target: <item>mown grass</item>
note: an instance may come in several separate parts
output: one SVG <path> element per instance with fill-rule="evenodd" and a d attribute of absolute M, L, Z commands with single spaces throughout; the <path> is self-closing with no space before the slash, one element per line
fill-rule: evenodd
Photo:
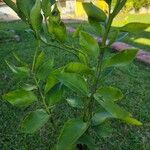
<path fill-rule="evenodd" d="M 149 99 L 150 93 L 150 69 L 149 65 L 144 64 L 134 61 L 135 62 L 126 67 L 121 68 L 117 68 L 110 74 L 109 78 L 106 83 L 113 86 L 114 85 L 121 89 L 126 96 L 122 100 L 117 103 L 124 107 L 131 112 L 132 112 L 133 116 L 143 122 L 143 126 L 139 127 L 124 124 L 120 122 L 112 121 L 112 125 L 114 130 L 110 137 L 106 138 L 99 138 L 95 137 L 95 139 L 100 146 L 101 150 L 150 150 L 150 114 L 150 103 Z M 58 129 L 55 133 L 52 130 L 51 125 L 48 121 L 47 125 L 34 135 L 27 135 L 19 133 L 19 124 L 23 117 L 30 110 L 40 107 L 36 104 L 30 108 L 24 110 L 15 108 L 0 98 L 0 149 L 5 150 L 48 150 L 52 149 L 53 145 L 56 144 L 57 136 L 63 123 L 60 123 L 66 121 L 68 117 L 73 117 L 74 111 L 65 104 L 58 106 L 55 111 L 57 112 L 54 116 Z M 12 59 L 12 53 L 15 52 L 22 57 L 23 57 L 26 62 L 31 63 L 34 51 L 35 46 L 33 36 L 24 31 L 28 27 L 21 22 L 13 22 L 11 23 L 0 23 L 0 29 L 6 31 L 12 29 L 20 36 L 21 40 L 20 42 L 8 41 L 10 42 L 0 41 L 0 80 L 1 78 L 0 87 L 0 94 L 2 95 L 10 90 L 14 89 L 19 87 L 20 83 L 13 75 L 9 69 L 4 61 L 6 59 L 14 63 L 14 59 Z M 42 48 L 50 57 L 54 56 L 55 58 L 56 66 L 62 65 L 67 63 L 68 59 L 71 60 L 75 58 L 71 55 L 58 49 L 50 47 L 45 47 L 43 44 Z M 74 42 L 71 39 L 70 43 Z"/>

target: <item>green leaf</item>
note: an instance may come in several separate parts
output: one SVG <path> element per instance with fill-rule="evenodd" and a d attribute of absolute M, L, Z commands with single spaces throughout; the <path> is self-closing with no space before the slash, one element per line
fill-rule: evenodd
<path fill-rule="evenodd" d="M 18 0 L 16 1 L 17 7 L 19 11 L 18 13 L 20 14 L 18 14 L 22 19 L 27 18 L 25 19 L 30 20 L 30 13 L 32 8 L 35 3 L 36 0 Z"/>
<path fill-rule="evenodd" d="M 38 56 L 36 60 L 35 66 L 35 70 L 43 63 L 46 57 L 44 52 L 42 51 Z"/>
<path fill-rule="evenodd" d="M 103 68 L 112 67 L 112 66 L 114 67 L 123 66 L 127 65 L 133 61 L 136 56 L 136 55 L 138 51 L 137 49 L 128 49 L 126 50 L 125 50 L 116 54 L 110 58 L 105 61 L 103 67 Z"/>
<path fill-rule="evenodd" d="M 51 5 L 50 0 L 42 0 L 42 3 L 41 4 L 43 12 L 45 17 L 48 17 L 51 13 Z"/>
<path fill-rule="evenodd" d="M 55 86 L 58 82 L 58 81 L 54 75 L 50 74 L 48 77 L 45 87 L 45 93 L 47 93 L 50 89 L 51 91 L 51 88 Z"/>
<path fill-rule="evenodd" d="M 89 91 L 87 84 L 83 78 L 79 75 L 74 73 L 58 73 L 60 74 L 56 74 L 56 78 L 62 83 L 70 89 L 74 91 L 75 92 L 86 95 L 88 95 Z"/>
<path fill-rule="evenodd" d="M 106 15 L 102 10 L 91 3 L 82 3 L 83 5 L 84 11 L 85 9 L 87 16 L 88 14 L 88 17 L 93 19 L 94 20 L 98 22 L 104 22 L 106 20 L 107 16 Z"/>
<path fill-rule="evenodd" d="M 62 100 L 63 92 L 63 88 L 61 84 L 59 84 L 55 85 L 47 94 L 46 97 L 48 106 L 52 106 L 57 104 L 61 102 Z"/>
<path fill-rule="evenodd" d="M 80 98 L 76 97 L 74 98 L 68 98 L 66 99 L 68 103 L 71 107 L 83 109 L 84 108 L 84 104 L 82 100 Z"/>
<path fill-rule="evenodd" d="M 50 116 L 46 113 L 46 111 L 42 109 L 39 109 L 35 111 L 30 113 L 31 114 L 27 115 L 21 124 L 21 131 L 25 133 L 33 133 L 35 132 L 45 125 L 45 124 L 49 119 Z"/>
<path fill-rule="evenodd" d="M 33 92 L 32 91 L 18 90 L 14 90 L 16 91 L 12 91 L 4 95 L 3 98 L 9 102 L 11 104 L 17 107 L 27 107 L 33 103 L 33 102 L 37 100 L 37 99 Z"/>
<path fill-rule="evenodd" d="M 24 78 L 29 76 L 30 72 L 29 68 L 27 66 L 17 67 L 9 62 L 7 60 L 6 62 L 7 64 L 10 69 L 16 76 L 20 78 Z"/>
<path fill-rule="evenodd" d="M 83 48 L 86 53 L 90 56 L 95 56 L 93 57 L 97 58 L 100 50 L 99 51 L 99 47 L 98 43 L 95 38 L 91 35 L 87 33 L 82 31 L 81 33 L 80 31 L 80 37 L 79 41 L 80 39 L 80 44 Z"/>
<path fill-rule="evenodd" d="M 65 24 L 62 22 L 58 24 L 54 24 L 53 27 L 53 33 L 58 40 L 62 42 L 66 41 L 67 37 L 67 32 Z"/>
<path fill-rule="evenodd" d="M 32 9 L 30 13 L 30 19 L 33 30 L 34 30 L 38 33 L 41 29 L 42 25 L 42 21 L 41 8 L 41 1 L 40 0 L 36 0 L 35 4 Z"/>
<path fill-rule="evenodd" d="M 104 35 L 105 27 L 99 22 L 98 22 L 91 18 L 88 18 L 88 20 L 90 24 L 95 30 L 96 33 L 101 35 L 102 37 Z"/>
<path fill-rule="evenodd" d="M 22 88 L 23 90 L 27 91 L 31 91 L 37 89 L 37 86 L 28 84 L 24 84 Z"/>
<path fill-rule="evenodd" d="M 130 117 L 131 115 L 131 114 L 122 108 L 118 105 L 113 102 L 115 101 L 109 100 L 102 100 L 100 95 L 98 94 L 100 93 L 96 93 L 95 95 L 94 93 L 94 97 L 98 102 L 98 104 L 99 102 L 104 109 L 105 107 L 105 110 L 111 114 L 113 118 L 119 119 L 128 123 L 136 125 L 142 125 L 142 123 L 135 119 Z"/>
<path fill-rule="evenodd" d="M 53 69 L 54 61 L 53 59 L 48 59 L 42 63 L 39 67 L 37 71 L 37 74 L 36 74 L 39 79 L 44 80 L 46 79 Z"/>
<path fill-rule="evenodd" d="M 109 41 L 109 45 L 112 45 L 117 39 L 119 34 L 119 30 L 115 30 L 112 32 L 110 32 Z"/>
<path fill-rule="evenodd" d="M 79 53 L 78 55 L 81 62 L 86 65 L 88 64 L 88 58 L 86 54 Z"/>
<path fill-rule="evenodd" d="M 11 0 L 3 0 L 5 3 L 17 13 L 18 13 L 18 9 L 15 3 Z"/>
<path fill-rule="evenodd" d="M 126 122 L 137 126 L 141 126 L 143 124 L 141 122 L 133 118 L 129 117 L 128 117 L 123 120 Z"/>
<path fill-rule="evenodd" d="M 117 28 L 121 31 L 126 32 L 136 33 L 137 32 L 141 32 L 148 28 L 149 26 L 150 28 L 150 24 L 142 23 L 132 22 L 134 23 L 129 23 L 123 26 L 124 27 Z"/>
<path fill-rule="evenodd" d="M 85 75 L 90 74 L 92 73 L 92 69 L 90 69 L 87 65 L 77 62 L 69 62 L 71 63 L 67 64 L 64 70 L 66 71 L 64 72 L 74 73 L 76 73 L 87 74 Z"/>
<path fill-rule="evenodd" d="M 79 144 L 83 144 L 87 146 L 89 150 L 99 150 L 99 149 L 95 144 L 95 142 L 91 136 L 87 134 L 84 134 L 83 137 L 82 135 L 78 141 Z"/>
<path fill-rule="evenodd" d="M 98 92 L 98 95 L 97 92 L 94 96 L 96 100 L 100 103 L 102 107 L 106 109 L 114 118 L 123 119 L 128 117 L 129 115 L 130 117 L 130 113 L 125 110 L 124 109 L 120 107 L 112 101 L 110 100 L 101 100 L 101 98 Z"/>
<path fill-rule="evenodd" d="M 79 119 L 73 119 L 69 120 L 65 123 L 63 128 L 62 129 L 59 137 L 57 147 L 56 145 L 56 150 L 69 150 L 77 141 L 84 133 L 87 129 L 88 128 L 88 124 Z"/>
<path fill-rule="evenodd" d="M 107 119 L 112 118 L 112 115 L 110 113 L 106 112 L 98 112 L 97 114 L 96 112 L 92 118 L 92 125 L 95 126 L 96 126 L 102 123 Z"/>
<path fill-rule="evenodd" d="M 112 135 L 113 129 L 109 123 L 110 122 L 106 122 L 98 126 L 95 126 L 94 129 L 98 136 L 104 138 L 106 138 L 110 136 L 111 133 Z"/>
<path fill-rule="evenodd" d="M 79 25 L 74 33 L 73 33 L 72 37 L 75 38 L 79 37 L 79 34 L 83 27 L 82 28 L 82 24 L 80 25 Z"/>
<path fill-rule="evenodd" d="M 105 100 L 110 100 L 115 101 L 119 100 L 123 98 L 123 94 L 122 94 L 121 90 L 115 87 L 107 86 L 109 87 L 105 86 L 107 87 L 103 87 L 97 90 L 97 92 L 101 98 L 103 98 Z"/>

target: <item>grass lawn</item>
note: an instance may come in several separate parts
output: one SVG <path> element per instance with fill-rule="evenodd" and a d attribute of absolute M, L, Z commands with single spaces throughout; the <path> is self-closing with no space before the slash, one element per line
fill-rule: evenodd
<path fill-rule="evenodd" d="M 144 64 L 134 61 L 135 62 L 126 67 L 120 68 L 116 68 L 115 71 L 111 73 L 109 80 L 107 80 L 107 85 L 114 85 L 118 87 L 122 90 L 125 95 L 122 101 L 119 102 L 120 105 L 124 107 L 129 111 L 132 112 L 133 116 L 143 122 L 143 126 L 139 127 L 124 124 L 120 122 L 112 121 L 112 125 L 114 129 L 110 137 L 97 139 L 95 136 L 95 140 L 100 144 L 100 150 L 149 150 L 150 148 L 150 107 L 150 103 L 149 99 L 150 95 L 150 68 L 148 65 Z M 0 150 L 50 150 L 56 142 L 56 138 L 62 125 L 60 121 L 66 121 L 67 118 L 73 116 L 73 110 L 66 106 L 68 104 L 64 104 L 57 107 L 57 112 L 54 117 L 58 126 L 58 131 L 54 132 L 52 131 L 50 123 L 49 123 L 42 129 L 34 135 L 28 135 L 22 134 L 18 131 L 19 123 L 22 118 L 28 111 L 38 107 L 36 104 L 32 107 L 24 110 L 15 108 L 0 98 Z M 12 53 L 15 52 L 24 58 L 25 61 L 30 62 L 32 58 L 34 51 L 34 41 L 33 36 L 24 31 L 27 27 L 21 22 L 14 22 L 10 23 L 0 23 L 0 30 L 5 30 L 11 29 L 15 30 L 20 37 L 22 42 L 5 42 L 0 41 L 0 80 L 1 78 L 0 87 L 0 94 L 2 95 L 8 91 L 20 86 L 20 83 L 13 75 L 9 69 L 4 61 L 4 58 L 14 63 L 14 59 L 12 59 Z M 74 59 L 73 56 L 65 52 L 63 52 L 56 48 L 46 47 L 43 44 L 42 49 L 50 56 L 55 56 L 56 66 L 62 65 L 66 63 L 67 59 Z M 144 49 L 149 47 L 144 45 Z"/>

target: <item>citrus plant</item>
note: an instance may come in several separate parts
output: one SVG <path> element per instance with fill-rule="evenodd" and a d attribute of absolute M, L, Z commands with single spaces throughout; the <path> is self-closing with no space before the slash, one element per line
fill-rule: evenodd
<path fill-rule="evenodd" d="M 82 30 L 81 26 L 73 33 L 72 37 L 79 42 L 78 47 L 69 44 L 68 40 L 70 37 L 67 32 L 66 25 L 61 21 L 60 13 L 54 0 L 17 0 L 16 4 L 9 0 L 4 0 L 6 4 L 14 10 L 22 20 L 28 24 L 36 42 L 36 46 L 32 64 L 28 64 L 24 62 L 15 54 L 14 55 L 19 65 L 17 66 L 5 60 L 7 64 L 13 73 L 21 80 L 27 79 L 20 88 L 7 93 L 2 97 L 8 102 L 18 108 L 25 108 L 29 107 L 36 102 L 38 102 L 41 108 L 28 113 L 21 123 L 20 126 L 20 131 L 26 134 L 32 134 L 36 132 L 46 124 L 50 120 L 54 130 L 57 130 L 56 122 L 53 118 L 53 109 L 57 107 L 58 104 L 64 103 L 68 103 L 68 107 L 71 107 L 76 110 L 79 110 L 79 115 L 74 118 L 70 118 L 65 122 L 63 127 L 58 138 L 58 142 L 53 148 L 57 150 L 86 149 L 94 150 L 99 149 L 90 135 L 91 131 L 100 135 L 105 133 L 103 129 L 110 126 L 110 120 L 120 120 L 125 123 L 136 125 L 142 125 L 142 123 L 132 117 L 131 113 L 119 106 L 118 101 L 125 97 L 119 88 L 106 84 L 105 82 L 109 76 L 108 76 L 113 69 L 127 65 L 133 61 L 137 53 L 138 49 L 127 49 L 112 56 L 107 57 L 106 53 L 109 51 L 110 47 L 115 41 L 119 40 L 118 36 L 120 32 L 135 32 L 143 30 L 149 26 L 147 24 L 137 23 L 130 23 L 122 27 L 116 29 L 112 28 L 112 22 L 125 4 L 126 0 L 117 0 L 114 8 L 111 7 L 111 0 L 105 0 L 109 7 L 108 12 L 103 12 L 102 10 L 91 3 L 83 3 L 83 6 L 87 14 L 89 23 L 103 39 L 99 44 L 96 39 L 90 34 Z M 43 43 L 51 47 L 56 47 L 60 49 L 60 54 L 63 50 L 75 55 L 74 59 L 67 64 L 58 68 L 55 65 L 54 58 L 47 58 L 45 53 L 41 49 L 41 45 Z M 68 94 L 69 89 L 74 94 Z"/>

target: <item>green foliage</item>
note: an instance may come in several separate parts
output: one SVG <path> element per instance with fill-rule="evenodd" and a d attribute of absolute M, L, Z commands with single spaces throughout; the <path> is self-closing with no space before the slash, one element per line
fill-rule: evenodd
<path fill-rule="evenodd" d="M 38 110 L 37 110 L 28 114 L 25 118 L 21 124 L 21 132 L 28 133 L 33 133 L 37 131 L 39 129 L 48 121 L 50 116 L 44 111 L 46 110 L 40 109 Z"/>
<path fill-rule="evenodd" d="M 84 133 L 87 129 L 88 128 L 88 124 L 86 122 L 82 122 L 84 121 L 80 119 L 70 119 L 72 120 L 68 120 L 64 125 L 61 132 L 59 137 L 57 146 L 56 147 L 57 150 L 70 150 L 70 149 L 77 141 Z"/>
<path fill-rule="evenodd" d="M 107 86 L 103 80 L 107 80 L 108 74 L 116 67 L 126 66 L 134 60 L 138 50 L 134 49 L 125 50 L 107 58 L 107 52 L 111 44 L 115 42 L 118 38 L 118 33 L 123 31 L 128 32 L 135 32 L 146 29 L 149 25 L 136 23 L 128 24 L 112 32 L 111 31 L 111 27 L 113 20 L 125 4 L 126 0 L 117 1 L 113 11 L 109 11 L 107 15 L 100 9 L 95 6 L 91 3 L 83 3 L 83 6 L 87 14 L 90 25 L 102 36 L 102 42 L 98 43 L 96 39 L 90 34 L 82 30 L 81 25 L 73 35 L 74 40 L 79 37 L 78 44 L 78 48 L 74 45 L 68 45 L 68 37 L 65 24 L 61 20 L 60 13 L 54 1 L 38 0 L 30 2 L 21 0 L 22 1 L 17 1 L 17 5 L 13 4 L 13 6 L 9 3 L 11 7 L 17 6 L 17 13 L 30 27 L 34 36 L 36 43 L 35 53 L 33 59 L 32 65 L 28 65 L 24 62 L 15 54 L 15 58 L 21 67 L 17 67 L 7 61 L 6 62 L 9 67 L 16 76 L 22 77 L 27 79 L 21 86 L 21 90 L 15 90 L 4 95 L 3 98 L 13 105 L 21 108 L 28 107 L 38 99 L 38 106 L 40 109 L 36 109 L 27 115 L 21 124 L 21 131 L 25 133 L 33 133 L 40 129 L 49 119 L 55 131 L 58 127 L 54 123 L 58 121 L 53 119 L 53 115 L 55 108 L 63 103 L 67 103 L 66 107 L 68 106 L 74 108 L 78 113 L 78 117 L 74 119 L 69 119 L 64 125 L 62 129 L 56 147 L 55 145 L 56 150 L 64 150 L 76 149 L 77 146 L 92 150 L 97 150 L 98 148 L 91 136 L 91 130 L 102 137 L 106 137 L 110 134 L 112 130 L 107 121 L 109 120 L 118 119 L 124 122 L 135 125 L 142 125 L 142 123 L 136 119 L 132 118 L 131 114 L 117 104 L 116 101 L 123 99 L 123 94 L 120 89 L 110 86 L 112 85 Z M 41 42 L 51 47 L 57 47 L 62 58 L 61 51 L 63 50 L 72 53 L 75 57 L 70 60 L 66 61 L 63 65 L 59 64 L 56 65 L 55 59 L 51 56 L 51 58 L 45 56 L 48 56 L 41 48 Z M 95 105 L 98 104 L 99 109 L 103 108 L 102 112 L 95 110 Z M 109 8 L 111 8 L 111 0 L 105 1 L 109 4 Z M 107 42 L 109 34 L 110 36 L 111 34 L 109 42 Z M 45 25 L 42 24 L 45 20 Z"/>
<path fill-rule="evenodd" d="M 27 107 L 33 103 L 33 102 L 37 100 L 37 99 L 33 92 L 29 91 L 21 90 L 14 90 L 16 91 L 12 91 L 4 95 L 3 98 L 9 102 L 11 104 L 17 107 Z"/>

